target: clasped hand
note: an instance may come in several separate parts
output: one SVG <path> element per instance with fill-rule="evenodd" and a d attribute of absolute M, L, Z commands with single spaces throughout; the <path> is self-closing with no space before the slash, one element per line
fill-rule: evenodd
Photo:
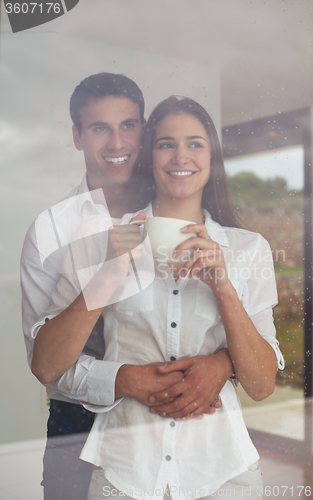
<path fill-rule="evenodd" d="M 178 382 L 165 390 L 152 394 L 149 398 L 149 403 L 153 405 L 150 410 L 152 413 L 156 413 L 163 417 L 180 418 L 191 418 L 203 415 L 204 413 L 213 414 L 216 408 L 220 408 L 222 404 L 218 397 L 220 391 L 227 380 L 216 355 L 207 356 L 203 355 L 199 355 L 167 363 L 158 367 L 157 371 L 165 375 L 177 371 L 181 371 L 183 375 L 182 379 Z"/>
<path fill-rule="evenodd" d="M 151 363 L 144 366 L 124 365 L 120 368 L 116 380 L 115 394 L 117 398 L 125 396 L 133 397 L 145 405 L 151 407 L 150 411 L 163 417 L 182 418 L 190 418 L 207 413 L 211 414 L 222 405 L 218 397 L 219 393 L 229 376 L 224 359 L 220 360 L 219 353 L 209 356 L 200 355 L 167 363 Z"/>

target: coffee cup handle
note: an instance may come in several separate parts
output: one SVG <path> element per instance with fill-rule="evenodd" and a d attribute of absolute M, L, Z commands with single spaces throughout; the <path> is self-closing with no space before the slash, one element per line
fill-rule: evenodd
<path fill-rule="evenodd" d="M 137 221 L 132 221 L 128 223 L 131 225 L 141 225 L 145 223 L 147 221 L 145 220 L 135 220 Z"/>

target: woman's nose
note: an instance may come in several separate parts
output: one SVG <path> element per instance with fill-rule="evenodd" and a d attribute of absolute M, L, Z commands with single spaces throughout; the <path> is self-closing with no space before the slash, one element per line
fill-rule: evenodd
<path fill-rule="evenodd" d="M 174 163 L 180 166 L 182 166 L 188 163 L 190 159 L 185 148 L 181 147 L 180 147 L 178 148 L 177 148 L 174 155 L 173 160 Z"/>

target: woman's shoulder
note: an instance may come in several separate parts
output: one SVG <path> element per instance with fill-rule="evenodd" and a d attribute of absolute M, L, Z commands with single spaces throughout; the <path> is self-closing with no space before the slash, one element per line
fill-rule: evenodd
<path fill-rule="evenodd" d="M 259 233 L 248 230 L 242 228 L 228 227 L 222 226 L 228 239 L 230 246 L 235 245 L 243 250 L 247 249 L 251 249 L 251 247 L 259 247 L 265 249 L 270 249 L 270 246 L 267 240 Z"/>
<path fill-rule="evenodd" d="M 259 233 L 248 230 L 243 228 L 230 226 L 225 226 L 212 219 L 211 215 L 206 211 L 204 211 L 206 228 L 211 238 L 223 247 L 229 247 L 235 250 L 243 250 L 248 249 L 251 253 L 251 248 L 260 246 L 262 248 L 266 249 L 270 248 L 269 244 L 265 238 Z"/>

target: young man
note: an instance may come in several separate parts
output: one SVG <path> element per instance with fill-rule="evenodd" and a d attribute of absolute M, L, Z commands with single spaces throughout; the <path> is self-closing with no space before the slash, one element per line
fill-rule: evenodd
<path fill-rule="evenodd" d="M 141 379 L 140 390 L 133 396 L 148 406 L 160 405 L 165 415 L 189 416 L 197 400 L 196 414 L 211 413 L 219 404 L 215 399 L 224 383 L 232 375 L 232 366 L 226 349 L 207 358 L 206 362 L 194 360 L 186 367 L 186 360 L 172 362 L 168 371 L 154 364 L 138 367 L 103 361 L 104 347 L 103 342 L 101 309 L 87 310 L 83 295 L 79 294 L 74 301 L 71 293 L 56 315 L 49 308 L 50 298 L 58 283 L 65 256 L 76 232 L 86 220 L 99 215 L 109 218 L 115 226 L 119 224 L 123 214 L 134 211 L 136 183 L 132 176 L 139 155 L 144 123 L 144 101 L 141 91 L 134 82 L 122 75 L 101 73 L 87 78 L 80 83 L 72 95 L 70 109 L 73 122 L 73 137 L 76 148 L 84 152 L 86 167 L 86 174 L 81 184 L 70 193 L 68 197 L 39 216 L 29 229 L 24 244 L 21 263 L 23 326 L 29 362 L 33 372 L 46 387 L 51 401 L 48 425 L 48 440 L 44 460 L 44 486 L 45 500 L 86 499 L 91 472 L 91 466 L 78 458 L 94 419 L 94 414 L 85 409 L 84 404 L 112 406 L 118 397 L 134 391 Z M 125 229 L 126 238 L 139 238 L 139 227 L 127 225 Z M 186 391 L 182 393 L 181 382 L 184 375 Z"/>

